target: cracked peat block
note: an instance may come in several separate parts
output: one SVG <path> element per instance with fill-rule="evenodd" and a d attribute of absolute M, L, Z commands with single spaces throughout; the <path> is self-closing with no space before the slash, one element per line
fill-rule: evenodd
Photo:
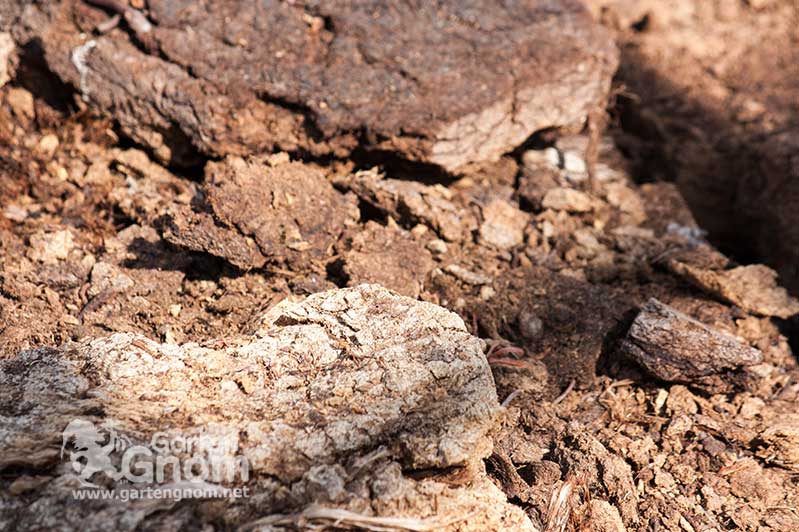
<path fill-rule="evenodd" d="M 424 517 L 436 511 L 427 508 L 425 489 L 436 488 L 459 516 L 481 504 L 471 491 L 448 494 L 446 486 L 412 482 L 402 471 L 473 467 L 476 483 L 486 480 L 478 465 L 492 451 L 490 432 L 500 411 L 491 372 L 483 353 L 483 343 L 468 333 L 461 318 L 441 307 L 397 295 L 375 284 L 318 293 L 300 302 L 285 300 L 260 317 L 256 334 L 222 338 L 211 345 L 158 343 L 133 333 L 121 333 L 51 348 L 22 351 L 17 359 L 0 362 L 0 471 L 32 471 L 48 481 L 47 488 L 32 492 L 25 486 L 36 478 L 23 475 L 9 496 L 0 497 L 0 521 L 18 530 L 50 529 L 127 530 L 166 527 L 193 519 L 205 522 L 214 519 L 197 505 L 178 516 L 153 511 L 171 508 L 173 501 L 98 501 L 87 514 L 70 495 L 80 480 L 61 459 L 62 432 L 71 423 L 112 425 L 137 445 L 147 445 L 155 433 L 221 436 L 230 443 L 223 452 L 244 457 L 249 465 L 249 478 L 239 478 L 262 495 L 224 507 L 216 518 L 232 527 L 256 516 L 332 501 L 351 510 L 365 511 L 364 499 L 384 499 L 368 513 L 396 512 L 391 499 L 403 488 L 402 511 Z M 488 497 L 497 521 L 466 530 L 494 529 L 515 514 L 513 529 L 532 530 L 522 512 Z M 125 485 L 96 472 L 88 479 L 111 489 Z M 362 492 L 355 477 L 382 477 Z M 110 454 L 107 470 L 120 466 L 121 451 Z M 499 493 L 488 485 L 486 493 Z"/>
<path fill-rule="evenodd" d="M 41 38 L 49 68 L 77 88 L 91 106 L 113 117 L 133 139 L 149 147 L 164 160 L 179 162 L 189 143 L 206 156 L 242 155 L 275 149 L 347 156 L 359 143 L 371 149 L 396 152 L 406 159 L 432 163 L 451 171 L 472 161 L 497 159 L 543 128 L 580 128 L 590 110 L 603 104 L 619 57 L 610 38 L 577 0 L 532 0 L 510 3 L 481 0 L 469 2 L 423 2 L 416 6 L 400 1 L 357 3 L 338 1 L 312 2 L 197 2 L 152 0 L 148 4 L 155 50 L 151 54 L 122 27 L 92 39 L 92 32 L 108 13 L 80 2 L 62 2 L 25 10 L 15 28 L 18 43 Z"/>

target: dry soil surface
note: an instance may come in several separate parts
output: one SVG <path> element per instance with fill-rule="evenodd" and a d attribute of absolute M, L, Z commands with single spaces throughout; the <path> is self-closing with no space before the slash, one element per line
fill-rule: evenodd
<path fill-rule="evenodd" d="M 126 9 L 118 26 L 98 32 L 115 10 L 72 1 L 36 4 L 0 3 L 0 529 L 292 529 L 622 531 L 799 531 L 799 363 L 798 302 L 783 287 L 797 284 L 797 12 L 791 1 L 636 2 L 591 0 L 588 11 L 566 0 L 497 9 L 487 2 L 394 3 L 372 14 L 344 2 L 264 2 L 264 14 L 192 2 L 131 1 L 155 28 L 145 33 Z M 253 465 L 247 500 L 75 501 L 70 495 L 81 479 L 59 453 L 65 426 L 72 418 L 111 428 L 140 443 L 156 428 L 192 433 L 210 427 L 232 440 Z M 287 45 L 269 37 L 263 28 L 278 28 Z"/>

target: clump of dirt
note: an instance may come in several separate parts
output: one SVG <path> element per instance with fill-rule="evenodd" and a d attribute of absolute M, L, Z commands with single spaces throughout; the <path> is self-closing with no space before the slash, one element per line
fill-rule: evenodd
<path fill-rule="evenodd" d="M 220 257 L 243 269 L 262 267 L 266 263 L 302 270 L 326 257 L 347 226 L 354 225 L 360 216 L 353 196 L 343 196 L 333 188 L 320 171 L 297 162 L 291 163 L 287 154 L 279 154 L 263 160 L 248 160 L 232 157 L 221 163 L 209 163 L 201 200 L 197 198 L 195 211 L 167 215 L 166 224 L 171 228 L 167 241 L 198 251 L 204 251 Z"/>
<path fill-rule="evenodd" d="M 135 435 L 133 444 L 146 446 L 154 434 L 200 436 L 210 430 L 233 442 L 218 459 L 245 458 L 250 468 L 235 472 L 233 481 L 247 484 L 262 497 L 228 504 L 216 518 L 239 525 L 313 504 L 330 503 L 347 512 L 362 511 L 387 476 L 401 476 L 399 467 L 473 469 L 465 475 L 478 483 L 487 481 L 479 461 L 492 450 L 489 433 L 500 410 L 488 365 L 483 355 L 481 341 L 467 333 L 461 318 L 437 306 L 401 297 L 373 284 L 350 289 L 322 292 L 299 303 L 283 303 L 259 318 L 258 330 L 247 336 L 225 335 L 212 347 L 164 345 L 135 334 L 118 334 L 66 346 L 61 350 L 32 350 L 3 363 L 1 405 L 11 421 L 0 434 L 6 450 L 0 466 L 46 469 L 59 461 L 57 433 L 77 415 L 82 421 L 74 432 L 107 418 L 114 419 L 116 432 Z M 67 471 L 63 477 L 54 471 L 45 491 L 34 490 L 24 478 L 14 480 L 15 497 L 3 511 L 16 510 L 15 525 L 23 530 L 37 526 L 149 527 L 160 520 L 148 521 L 141 505 L 95 504 L 91 515 L 62 515 L 71 499 L 73 472 Z M 522 511 L 503 501 L 499 490 L 452 489 L 437 483 L 450 514 L 488 505 L 479 498 L 487 496 L 494 506 L 468 529 L 495 528 L 501 520 L 512 522 L 520 530 L 533 530 Z M 434 486 L 407 480 L 399 484 L 406 508 L 432 522 L 424 492 Z M 373 496 L 386 509 L 396 504 L 396 492 Z M 360 482 L 370 487 L 365 496 L 352 486 Z M 14 402 L 14 396 L 30 395 L 24 405 Z M 44 382 L 51 384 L 39 393 L 30 393 Z M 94 471 L 89 469 L 79 478 L 87 482 Z M 264 353 L 280 353 L 264 364 Z M 183 525 L 187 527 L 191 514 L 184 514 Z M 34 513 L 23 509 L 32 505 L 39 508 Z"/>

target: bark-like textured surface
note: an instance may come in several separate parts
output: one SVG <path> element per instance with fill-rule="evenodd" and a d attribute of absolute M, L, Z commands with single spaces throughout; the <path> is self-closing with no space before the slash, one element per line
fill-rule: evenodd
<path fill-rule="evenodd" d="M 177 246 L 197 251 L 203 251 L 226 260 L 232 264 L 242 269 L 258 268 L 266 264 L 266 258 L 260 251 L 256 243 L 251 239 L 230 228 L 217 224 L 213 216 L 207 213 L 194 211 L 187 207 L 177 206 L 171 208 L 165 217 L 162 226 L 162 234 L 165 240 Z"/>
<path fill-rule="evenodd" d="M 652 298 L 645 304 L 632 324 L 621 348 L 654 375 L 666 381 L 685 382 L 762 362 L 763 357 L 760 351 L 731 336 L 717 332 L 698 321 Z"/>
<path fill-rule="evenodd" d="M 47 7 L 49 21 L 27 13 L 26 22 L 43 41 L 50 67 L 66 81 L 79 88 L 88 102 L 117 119 L 127 132 L 166 158 L 177 159 L 175 137 L 187 139 L 198 149 L 210 155 L 245 154 L 274 148 L 346 155 L 358 137 L 375 149 L 397 151 L 407 158 L 434 163 L 451 170 L 469 162 L 495 159 L 517 146 L 535 131 L 551 127 L 580 127 L 591 109 L 605 101 L 618 53 L 604 30 L 596 25 L 581 3 L 575 0 L 507 2 L 481 0 L 468 3 L 445 1 L 413 5 L 401 2 L 355 3 L 342 1 L 308 2 L 216 2 L 208 4 L 156 0 L 147 3 L 153 26 L 150 37 L 158 53 L 151 56 L 135 46 L 136 40 L 121 30 L 90 40 L 80 34 L 102 21 L 103 11 L 70 1 Z"/>
<path fill-rule="evenodd" d="M 387 458 L 410 469 L 476 467 L 492 448 L 489 433 L 499 409 L 490 369 L 482 351 L 482 342 L 468 334 L 460 317 L 442 308 L 399 296 L 372 284 L 320 293 L 299 303 L 285 302 L 265 313 L 255 336 L 225 338 L 212 346 L 160 344 L 135 334 L 118 334 L 52 349 L 29 350 L 0 365 L 0 412 L 2 416 L 0 469 L 34 470 L 47 477 L 35 495 L 0 499 L 4 522 L 30 530 L 36 523 L 48 528 L 63 518 L 71 528 L 83 517 L 70 512 L 68 494 L 78 478 L 59 463 L 60 434 L 74 418 L 101 424 L 113 421 L 116 430 L 129 436 L 132 443 L 147 444 L 154 433 L 203 435 L 207 431 L 230 438 L 234 444 L 227 451 L 247 458 L 252 472 L 251 484 L 259 489 L 263 513 L 272 513 L 288 506 L 285 490 L 293 486 L 295 503 L 319 502 L 313 492 L 301 493 L 317 475 L 317 483 L 336 484 L 325 475 L 345 474 L 342 467 L 379 450 L 371 459 L 383 464 Z M 121 504 L 117 501 L 104 509 L 94 507 L 91 519 L 106 526 L 113 522 L 126 530 L 142 522 L 146 514 L 136 503 Z M 181 516 L 167 513 L 150 522 L 164 525 Z M 28 509 L 11 518 L 10 510 L 29 504 Z M 90 478 L 109 487 L 109 479 Z"/>

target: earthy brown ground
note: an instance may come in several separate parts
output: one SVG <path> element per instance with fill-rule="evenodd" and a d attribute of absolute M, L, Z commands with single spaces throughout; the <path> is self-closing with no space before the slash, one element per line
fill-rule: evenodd
<path fill-rule="evenodd" d="M 490 477 L 540 530 L 799 531 L 799 332 L 796 303 L 774 286 L 770 270 L 735 269 L 744 264 L 769 264 L 781 274 L 780 283 L 796 290 L 799 277 L 799 161 L 799 85 L 796 4 L 789 1 L 639 2 L 591 0 L 590 7 L 617 38 L 623 57 L 596 161 L 587 160 L 589 136 L 542 133 L 494 163 L 473 163 L 448 174 L 422 166 L 354 157 L 281 153 L 255 158 L 201 158 L 190 165 L 163 165 L 165 159 L 125 134 L 118 123 L 82 106 L 79 96 L 45 68 L 35 48 L 21 55 L 15 78 L 0 91 L 0 359 L 13 359 L 23 350 L 118 332 L 135 332 L 164 343 L 206 342 L 254 330 L 256 317 L 282 300 L 369 281 L 458 312 L 474 335 L 487 339 L 499 400 L 510 400 L 486 465 Z M 621 346 L 639 308 L 653 297 L 763 353 L 755 365 L 737 364 L 709 373 L 647 373 Z M 8 469 L 0 474 L 2 490 L 37 472 Z M 34 493 L 17 483 L 19 502 Z M 268 188 L 257 182 L 258 175 L 270 175 Z M 263 203 L 275 208 L 260 218 Z"/>

